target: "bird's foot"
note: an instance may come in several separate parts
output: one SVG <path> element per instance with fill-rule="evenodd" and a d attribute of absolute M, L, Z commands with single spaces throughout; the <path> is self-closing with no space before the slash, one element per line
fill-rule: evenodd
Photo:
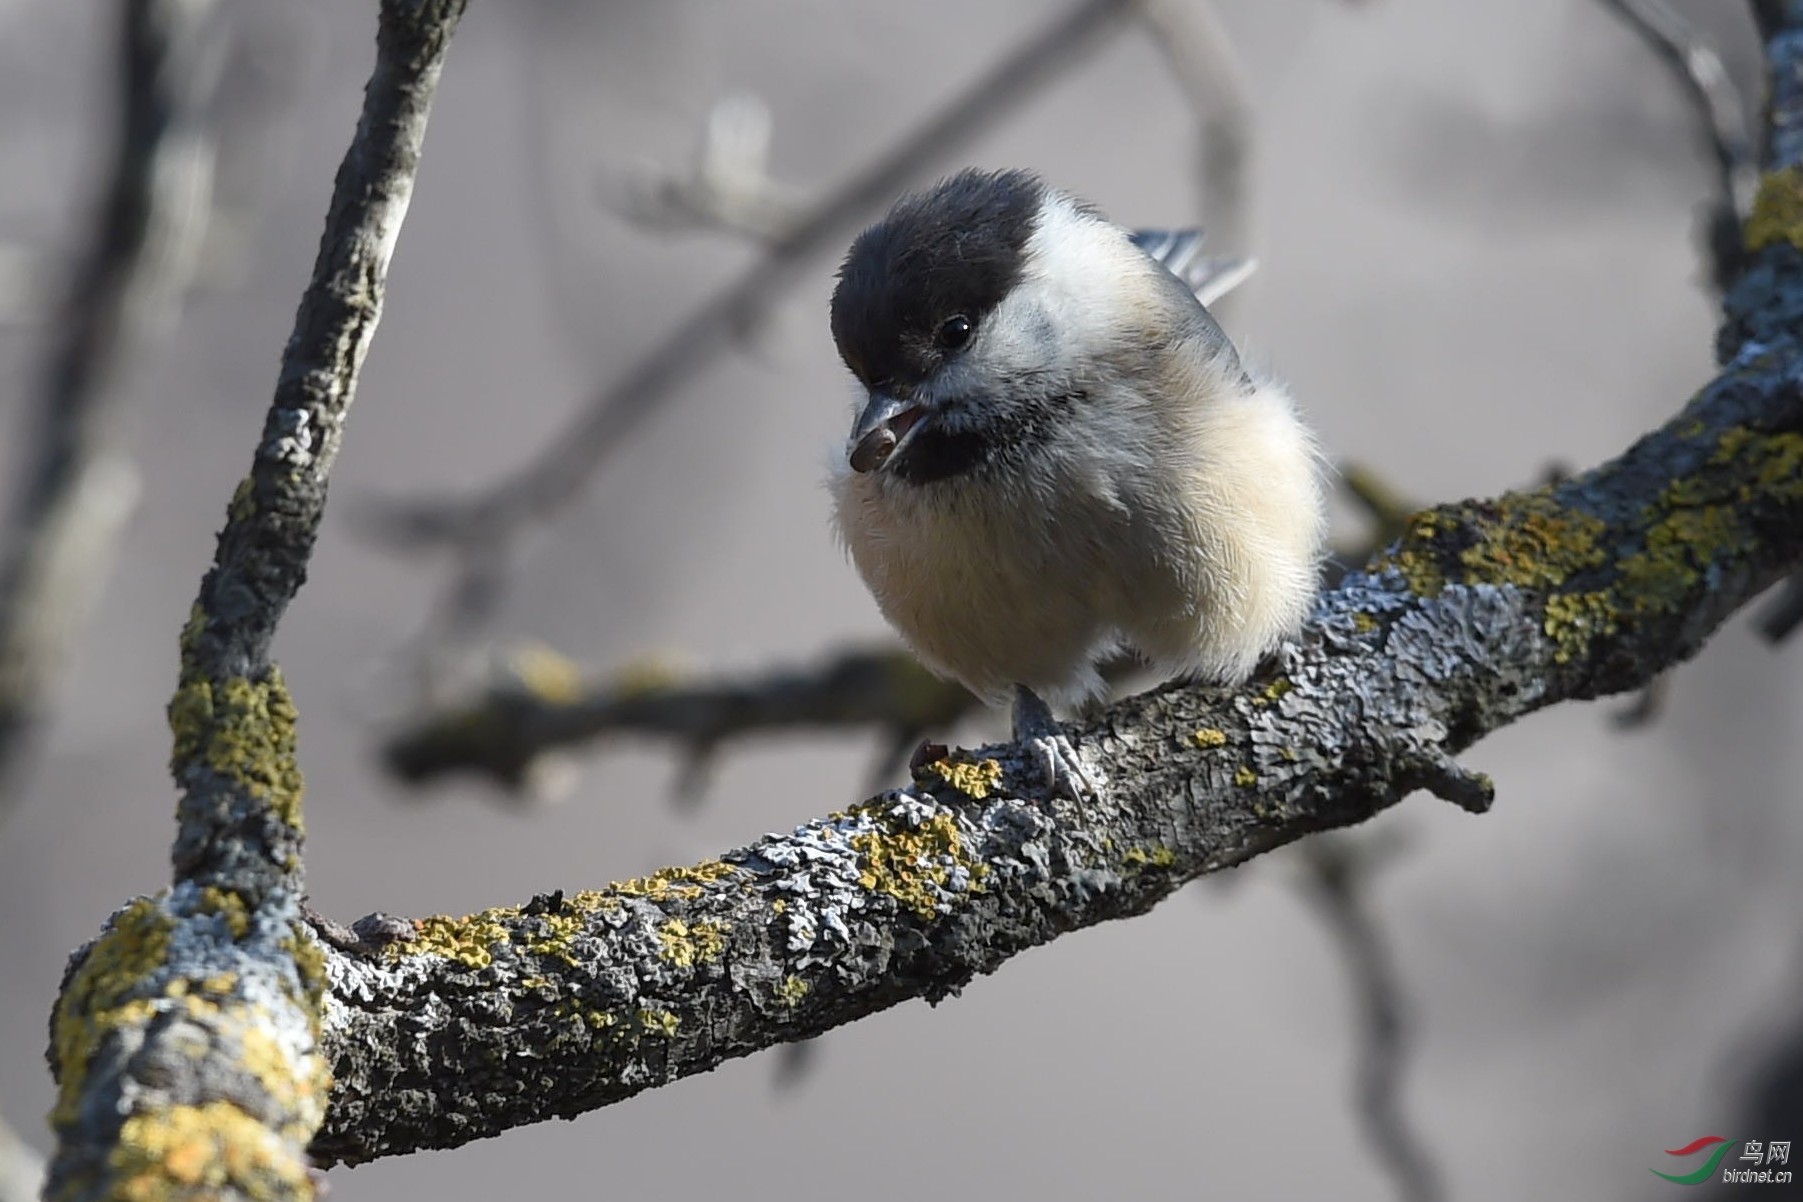
<path fill-rule="evenodd" d="M 1044 786 L 1052 796 L 1063 797 L 1081 804 L 1095 800 L 1100 794 L 1099 784 L 1084 764 L 1075 746 L 1059 727 L 1046 703 L 1026 686 L 1017 685 L 1012 715 L 1014 741 L 1032 749 L 1038 760 Z"/>

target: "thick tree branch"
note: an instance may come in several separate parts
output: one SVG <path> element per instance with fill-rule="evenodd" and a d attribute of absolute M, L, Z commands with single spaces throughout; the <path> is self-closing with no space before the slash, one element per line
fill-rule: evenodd
<path fill-rule="evenodd" d="M 1421 787 L 1478 810 L 1490 787 L 1450 758 L 1496 728 L 1557 702 L 1632 689 L 1695 652 L 1726 617 L 1803 557 L 1803 173 L 1788 161 L 1766 178 L 1748 230 L 1751 269 L 1725 300 L 1729 366 L 1673 420 L 1606 465 L 1555 486 L 1422 512 L 1395 546 L 1323 598 L 1303 643 L 1287 651 L 1279 673 L 1236 692 L 1173 685 L 1123 701 L 1069 730 L 1103 789 L 1087 807 L 1036 797 L 1038 771 L 1009 745 L 955 753 L 918 770 L 914 785 L 688 869 L 460 919 L 429 919 L 376 955 L 332 955 L 325 1039 L 336 1077 L 330 1112 L 313 1150 L 324 1161 L 350 1161 L 464 1142 L 528 1122 L 575 1115 L 774 1044 L 807 1037 L 910 998 L 942 999 L 1018 952 L 1083 926 L 1143 912 L 1194 877 L 1238 864 L 1313 832 L 1360 822 Z M 1802 37 L 1774 46 L 1781 70 L 1796 70 Z M 1789 91 L 1780 121 L 1803 116 Z"/>
<path fill-rule="evenodd" d="M 47 1194 L 57 1199 L 134 1197 L 305 1198 L 314 1194 L 304 1151 L 323 1114 L 329 1076 L 317 1046 L 324 982 L 319 949 L 300 920 L 301 781 L 294 750 L 294 711 L 268 650 L 278 622 L 302 582 L 325 502 L 327 480 L 362 362 L 378 321 L 387 266 L 409 202 L 433 91 L 463 0 L 382 0 L 374 71 L 355 138 L 339 172 L 312 280 L 300 306 L 252 470 L 240 486 L 181 643 L 181 683 L 170 706 L 173 772 L 180 791 L 173 889 L 122 908 L 99 939 L 72 960 L 52 1021 L 52 1062 L 61 1090 L 52 1118 L 59 1140 Z"/>

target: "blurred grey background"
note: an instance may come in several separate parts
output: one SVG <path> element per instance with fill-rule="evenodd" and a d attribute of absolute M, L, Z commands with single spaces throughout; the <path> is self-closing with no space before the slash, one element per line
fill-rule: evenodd
<path fill-rule="evenodd" d="M 313 571 L 277 645 L 301 709 L 312 900 L 331 915 L 458 913 L 600 883 L 740 844 L 856 799 L 873 750 L 866 739 L 783 737 L 728 750 L 699 809 L 668 805 L 674 762 L 658 745 L 615 745 L 588 757 L 563 804 L 509 808 L 476 783 L 409 793 L 384 777 L 373 750 L 412 703 L 404 651 L 444 581 L 444 564 L 371 544 L 353 515 L 380 496 L 475 488 L 530 460 L 588 395 L 757 254 L 729 234 L 648 234 L 606 202 L 643 163 L 683 166 L 716 99 L 754 92 L 774 113 L 771 172 L 810 197 L 845 179 L 1049 18 L 1046 3 L 516 0 L 473 5 L 453 48 Z M 1695 230 L 1712 183 L 1687 106 L 1662 65 L 1595 0 L 1220 0 L 1249 88 L 1257 155 L 1248 199 L 1259 273 L 1230 313 L 1229 328 L 1253 360 L 1290 381 L 1330 448 L 1423 501 L 1495 492 L 1608 456 L 1672 412 L 1710 374 L 1713 315 Z M 1417 1025 L 1403 1100 L 1455 1199 L 1646 1198 L 1676 1192 L 1646 1171 L 1698 1134 L 1791 1140 L 1803 1130 L 1739 1130 L 1746 1091 L 1798 1015 L 1803 901 L 1803 646 L 1766 646 L 1742 617 L 1678 674 L 1656 724 L 1624 734 L 1609 719 L 1627 700 L 1546 712 L 1484 743 L 1468 759 L 1499 782 L 1496 811 L 1480 820 L 1420 797 L 1380 819 L 1406 841 L 1373 896 Z M 1303 893 L 1291 853 L 1188 890 L 1148 917 L 1063 937 L 936 1008 L 913 1003 L 832 1034 L 790 1089 L 767 1053 L 578 1120 L 330 1175 L 334 1198 L 546 1196 L 664 1198 L 1166 1197 L 1387 1199 L 1395 1195 L 1360 1138 L 1350 1100 L 1354 1018 L 1343 966 Z M 45 1024 L 66 955 L 127 898 L 166 883 L 172 807 L 162 709 L 175 680 L 175 643 L 233 485 L 247 466 L 372 54 L 373 4 L 245 0 L 222 182 L 230 216 L 180 330 L 126 372 L 127 428 L 143 479 L 143 499 L 20 809 L 0 830 L 0 1113 L 45 1149 Z M 884 628 L 831 538 L 820 480 L 844 427 L 849 388 L 825 331 L 829 254 L 737 351 L 663 406 L 581 499 L 531 539 L 495 633 L 542 640 L 599 672 L 653 651 L 722 672 L 804 660 Z M 0 247 L 55 274 L 82 236 L 110 142 L 111 4 L 0 0 Z M 1148 37 L 1135 31 L 1109 45 L 931 175 L 967 163 L 1032 166 L 1129 224 L 1196 221 L 1195 118 Z M 25 303 L 0 328 L 0 471 L 17 472 L 19 412 L 41 354 L 43 324 Z M 1752 80 L 1757 51 L 1738 2 L 1682 3 Z"/>

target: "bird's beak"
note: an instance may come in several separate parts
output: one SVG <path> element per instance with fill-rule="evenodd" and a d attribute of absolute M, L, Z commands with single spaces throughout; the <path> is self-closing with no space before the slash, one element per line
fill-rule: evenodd
<path fill-rule="evenodd" d="M 904 400 L 881 391 L 871 391 L 867 404 L 854 426 L 850 440 L 849 463 L 855 472 L 864 473 L 879 469 L 903 447 L 928 411 L 928 404 L 918 399 Z"/>

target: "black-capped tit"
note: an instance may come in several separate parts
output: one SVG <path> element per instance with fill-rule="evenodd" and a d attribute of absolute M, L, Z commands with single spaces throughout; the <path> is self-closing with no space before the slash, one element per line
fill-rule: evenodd
<path fill-rule="evenodd" d="M 1325 527 L 1319 452 L 1281 385 L 1251 375 L 1198 296 L 1127 231 L 1028 171 L 965 171 L 899 202 L 850 246 L 831 303 L 831 330 L 840 355 L 861 386 L 848 446 L 830 481 L 838 532 L 882 612 L 926 665 L 995 703 L 1015 694 L 1016 735 L 1053 743 L 1045 700 L 1074 704 L 1101 691 L 1097 662 L 1125 645 L 1163 672 L 1238 683 L 1305 620 L 1315 595 Z M 1064 744 L 1045 747 L 1049 773 L 1087 775 Z"/>

